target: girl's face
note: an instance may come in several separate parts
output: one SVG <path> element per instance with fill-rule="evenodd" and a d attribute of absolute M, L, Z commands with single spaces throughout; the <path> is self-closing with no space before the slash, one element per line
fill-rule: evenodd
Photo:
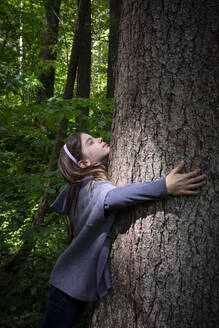
<path fill-rule="evenodd" d="M 96 162 L 105 162 L 109 154 L 110 148 L 105 142 L 103 142 L 102 138 L 95 138 L 88 134 L 84 133 L 81 134 L 82 152 L 84 158 L 85 159 L 78 162 L 78 165 L 83 168 L 95 163 Z"/>

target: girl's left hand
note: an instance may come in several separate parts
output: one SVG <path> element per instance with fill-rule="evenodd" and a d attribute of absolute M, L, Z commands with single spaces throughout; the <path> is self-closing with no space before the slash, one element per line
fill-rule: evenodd
<path fill-rule="evenodd" d="M 197 176 L 197 175 L 201 170 L 199 168 L 191 172 L 187 173 L 179 173 L 182 169 L 184 165 L 184 162 L 181 162 L 178 166 L 173 169 L 166 177 L 166 183 L 168 194 L 175 195 L 189 195 L 194 196 L 199 194 L 201 190 L 194 190 L 201 187 L 206 184 L 206 176 L 205 174 Z"/>

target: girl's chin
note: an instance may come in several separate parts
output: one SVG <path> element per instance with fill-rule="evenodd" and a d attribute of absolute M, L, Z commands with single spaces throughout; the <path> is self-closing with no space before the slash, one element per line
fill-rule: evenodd
<path fill-rule="evenodd" d="M 101 162 L 105 163 L 108 162 L 109 157 L 109 153 L 107 154 L 102 158 Z"/>

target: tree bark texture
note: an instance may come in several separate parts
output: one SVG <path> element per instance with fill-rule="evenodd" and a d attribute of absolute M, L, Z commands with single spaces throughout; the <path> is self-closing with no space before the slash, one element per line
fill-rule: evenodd
<path fill-rule="evenodd" d="M 54 89 L 55 69 L 52 63 L 52 61 L 55 62 L 57 53 L 53 47 L 57 44 L 58 38 L 58 16 L 59 16 L 61 0 L 44 0 L 45 16 L 44 39 L 44 45 L 42 50 L 40 54 L 40 58 L 45 62 L 45 69 L 43 68 L 39 78 L 42 83 L 44 87 L 39 90 L 38 95 L 38 103 L 41 103 L 47 99 L 53 96 Z M 48 61 L 51 61 L 50 64 L 48 64 Z"/>
<path fill-rule="evenodd" d="M 90 94 L 90 90 L 91 68 L 91 3 L 89 0 L 86 8 L 85 17 L 84 28 L 82 34 L 81 40 L 80 53 L 78 62 L 77 75 L 77 91 L 76 96 L 80 98 L 89 98 Z M 80 131 L 86 131 L 86 121 L 79 117 L 75 119 Z M 89 107 L 80 107 L 84 115 L 89 116 Z"/>
<path fill-rule="evenodd" d="M 152 201 L 120 212 L 114 225 L 114 230 L 117 235 L 111 251 L 111 267 L 113 287 L 106 298 L 98 302 L 92 321 L 92 327 L 99 328 L 137 328 L 217 328 L 219 320 L 218 269 L 219 265 L 218 250 L 218 199 L 216 195 L 219 183 L 218 148 L 218 112 L 217 103 L 218 91 L 217 87 L 218 77 L 218 12 L 217 1 L 180 1 L 176 0 L 154 1 L 144 1 L 124 0 L 122 4 L 115 96 L 115 106 L 112 127 L 110 162 L 110 173 L 115 184 L 124 184 L 154 180 L 167 175 L 183 159 L 185 163 L 185 169 L 181 172 L 187 172 L 200 167 L 207 176 L 207 183 L 197 197 L 172 197 L 168 200 Z"/>

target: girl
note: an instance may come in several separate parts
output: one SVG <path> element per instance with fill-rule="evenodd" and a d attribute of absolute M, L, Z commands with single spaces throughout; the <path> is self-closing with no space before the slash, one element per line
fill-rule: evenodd
<path fill-rule="evenodd" d="M 117 210 L 128 206 L 132 206 L 148 200 L 157 200 L 174 195 L 198 195 L 200 191 L 196 189 L 207 183 L 205 174 L 197 176 L 201 169 L 182 174 L 178 172 L 184 167 L 183 161 L 164 178 L 150 182 L 137 183 L 116 187 L 111 183 L 107 171 L 108 154 L 110 150 L 108 145 L 100 138 L 94 138 L 90 135 L 85 133 L 78 133 L 71 136 L 61 150 L 58 165 L 60 172 L 68 184 L 51 206 L 53 210 L 61 214 L 66 214 L 69 218 L 73 239 L 69 247 L 59 257 L 52 271 L 50 279 L 50 286 L 48 303 L 44 319 L 41 328 L 72 328 L 82 313 L 88 301 L 94 301 L 106 295 L 111 285 L 109 267 L 108 263 L 111 243 L 110 232 Z"/>

